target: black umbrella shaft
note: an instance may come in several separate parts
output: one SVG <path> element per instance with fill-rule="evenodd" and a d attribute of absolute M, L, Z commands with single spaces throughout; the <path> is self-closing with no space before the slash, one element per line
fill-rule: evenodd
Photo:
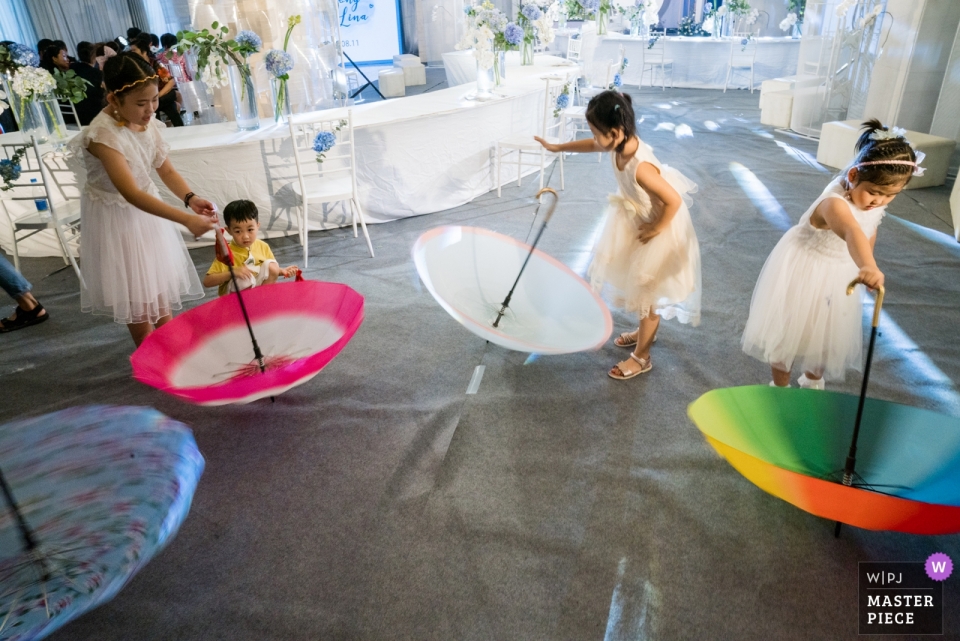
<path fill-rule="evenodd" d="M 228 265 L 229 270 L 231 277 L 238 299 L 245 322 L 251 339 L 256 360 L 262 373 L 265 371 L 265 364 L 263 356 L 253 332 L 252 328 L 241 292 L 236 279 L 232 265 Z"/>
<path fill-rule="evenodd" d="M 847 456 L 844 471 L 843 484 L 848 486 L 852 484 L 856 460 L 857 445 L 864 407 L 865 405 L 866 394 L 874 349 L 878 329 L 875 324 L 872 328 L 871 333 L 862 384 L 852 440 L 849 452 Z"/>
<path fill-rule="evenodd" d="M 27 524 L 24 518 L 1 471 L 0 472 L 0 489 L 1 489 L 8 507 L 13 514 L 24 543 L 25 548 L 28 552 L 33 550 L 37 547 L 37 543 L 33 533 Z"/>

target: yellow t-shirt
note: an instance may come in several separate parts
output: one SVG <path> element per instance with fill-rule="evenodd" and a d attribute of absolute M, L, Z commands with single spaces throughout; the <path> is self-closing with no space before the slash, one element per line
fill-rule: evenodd
<path fill-rule="evenodd" d="M 276 260 L 274 255 L 268 244 L 259 239 L 254 242 L 249 251 L 245 248 L 236 244 L 231 240 L 229 246 L 233 254 L 235 267 L 247 264 L 252 255 L 252 265 L 258 267 L 266 260 L 270 259 Z M 213 274 L 221 274 L 229 271 L 227 266 L 218 260 L 214 260 L 207 272 L 208 275 Z M 221 296 L 228 294 L 229 281 L 222 284 L 218 287 L 218 295 Z"/>

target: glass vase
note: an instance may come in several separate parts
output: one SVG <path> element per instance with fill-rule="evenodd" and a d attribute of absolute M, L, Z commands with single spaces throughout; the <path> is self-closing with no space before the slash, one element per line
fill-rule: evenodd
<path fill-rule="evenodd" d="M 568 15 L 564 3 L 564 8 L 561 8 L 558 14 L 558 29 L 563 30 L 567 28 Z"/>
<path fill-rule="evenodd" d="M 532 36 L 530 39 L 525 37 L 521 44 L 521 65 L 529 66 L 534 64 L 534 45 Z"/>
<path fill-rule="evenodd" d="M 794 39 L 799 39 L 802 35 L 802 23 L 797 21 L 792 27 L 792 32 L 791 37 Z"/>
<path fill-rule="evenodd" d="M 271 78 L 271 87 L 275 121 L 284 123 L 288 122 L 288 118 L 292 113 L 289 92 L 289 87 L 286 81 L 276 78 Z"/>
<path fill-rule="evenodd" d="M 493 96 L 492 90 L 494 86 L 494 71 L 493 67 L 489 68 L 483 68 L 477 61 L 477 88 L 476 99 L 481 100 L 488 99 Z"/>
<path fill-rule="evenodd" d="M 257 94 L 255 82 L 249 65 L 244 65 L 245 69 L 235 65 L 229 65 L 228 71 L 234 110 L 238 131 L 245 131 L 256 130 L 260 126 L 257 102 Z"/>
<path fill-rule="evenodd" d="M 607 13 L 603 11 L 598 10 L 596 16 L 596 29 L 597 35 L 603 35 L 607 33 Z"/>
<path fill-rule="evenodd" d="M 67 132 L 59 106 L 55 98 L 51 95 L 29 99 L 15 98 L 14 102 L 18 113 L 20 130 L 23 132 L 24 138 L 28 139 L 33 136 L 38 144 L 49 143 L 59 146 L 65 141 Z"/>
<path fill-rule="evenodd" d="M 638 37 L 642 34 L 640 32 L 642 21 L 638 16 L 630 20 L 630 36 L 634 37 Z"/>
<path fill-rule="evenodd" d="M 496 51 L 494 54 L 494 64 L 493 68 L 494 80 L 494 87 L 499 87 L 503 85 L 505 80 L 505 67 L 506 69 L 505 59 L 506 51 Z"/>

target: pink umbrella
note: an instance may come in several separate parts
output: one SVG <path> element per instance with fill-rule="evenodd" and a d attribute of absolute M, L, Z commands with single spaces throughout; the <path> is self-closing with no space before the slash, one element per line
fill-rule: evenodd
<path fill-rule="evenodd" d="M 312 378 L 336 356 L 350 340 L 363 320 L 363 296 L 344 284 L 311 281 L 275 284 L 244 290 L 241 299 L 249 320 L 248 326 L 235 293 L 218 298 L 182 314 L 150 334 L 131 357 L 134 375 L 137 380 L 190 402 L 203 405 L 246 403 L 262 398 L 275 396 Z M 251 334 L 255 334 L 264 363 L 259 363 L 251 343 Z"/>

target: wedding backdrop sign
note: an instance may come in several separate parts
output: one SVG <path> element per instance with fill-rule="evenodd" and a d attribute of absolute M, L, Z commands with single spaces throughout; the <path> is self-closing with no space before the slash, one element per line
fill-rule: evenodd
<path fill-rule="evenodd" d="M 399 0 L 338 0 L 340 37 L 344 52 L 357 64 L 376 64 L 391 63 L 394 55 L 402 54 L 402 27 Z"/>

